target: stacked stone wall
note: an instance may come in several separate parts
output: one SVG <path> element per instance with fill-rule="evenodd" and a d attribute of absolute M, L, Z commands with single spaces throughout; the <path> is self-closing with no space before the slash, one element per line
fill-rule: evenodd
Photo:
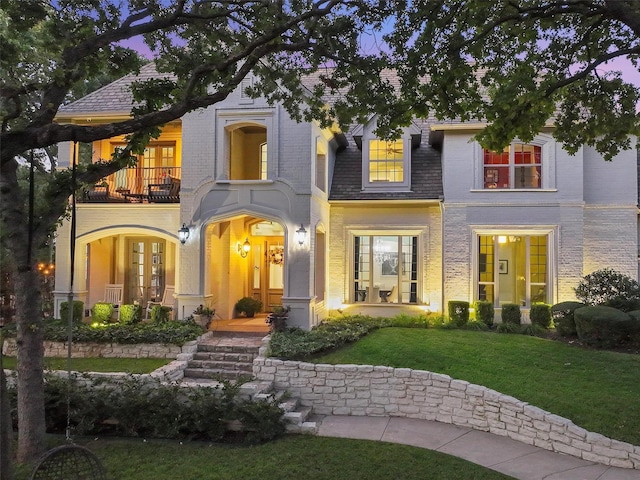
<path fill-rule="evenodd" d="M 640 470 L 640 446 L 636 446 L 587 431 L 566 419 L 493 390 L 432 372 L 380 366 L 316 364 L 259 357 L 254 360 L 254 375 L 258 381 L 273 382 L 275 389 L 283 390 L 300 399 L 301 404 L 312 408 L 317 415 L 391 416 L 424 419 L 467 427 L 506 437 L 531 445 L 611 466 Z"/>

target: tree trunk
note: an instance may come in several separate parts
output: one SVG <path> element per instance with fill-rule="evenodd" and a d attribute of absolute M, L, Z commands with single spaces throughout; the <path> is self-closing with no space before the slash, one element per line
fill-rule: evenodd
<path fill-rule="evenodd" d="M 11 445 L 13 434 L 8 394 L 6 386 L 6 379 L 1 360 L 0 363 L 0 480 L 13 480 L 11 458 Z M 2 353 L 3 340 L 0 339 L 0 356 Z"/>
<path fill-rule="evenodd" d="M 34 264 L 30 270 L 16 272 L 15 278 L 16 296 L 17 344 L 17 356 L 18 432 L 18 452 L 17 459 L 20 463 L 33 461 L 45 451 L 45 431 L 43 361 L 44 350 L 43 343 L 41 303 L 39 288 L 39 280 L 37 271 Z"/>

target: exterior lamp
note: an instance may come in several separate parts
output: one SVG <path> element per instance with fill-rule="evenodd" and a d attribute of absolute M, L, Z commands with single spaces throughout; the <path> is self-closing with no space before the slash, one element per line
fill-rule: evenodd
<path fill-rule="evenodd" d="M 178 237 L 181 244 L 185 244 L 186 240 L 188 239 L 190 235 L 190 231 L 188 227 L 183 222 L 183 226 L 178 230 Z"/>
<path fill-rule="evenodd" d="M 251 245 L 247 237 L 245 241 L 243 244 L 238 243 L 237 248 L 238 252 L 242 258 L 246 258 L 251 249 Z"/>
<path fill-rule="evenodd" d="M 303 225 L 301 224 L 299 229 L 297 229 L 295 233 L 295 237 L 300 246 L 304 244 L 306 240 L 307 232 Z"/>

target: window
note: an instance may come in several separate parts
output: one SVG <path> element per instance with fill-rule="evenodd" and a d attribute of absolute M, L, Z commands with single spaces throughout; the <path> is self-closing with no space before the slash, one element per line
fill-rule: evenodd
<path fill-rule="evenodd" d="M 404 181 L 404 155 L 403 140 L 389 142 L 375 139 L 369 141 L 369 182 L 373 183 L 378 182 L 393 182 L 400 183 Z"/>
<path fill-rule="evenodd" d="M 353 290 L 352 295 L 352 301 L 356 303 L 360 302 L 369 303 L 417 303 L 418 271 L 418 236 L 372 235 L 354 236 Z"/>
<path fill-rule="evenodd" d="M 513 143 L 501 152 L 494 152 L 483 149 L 483 165 L 484 189 L 542 189 L 542 147 L 538 145 L 533 145 L 518 143 Z"/>
<path fill-rule="evenodd" d="M 315 181 L 316 187 L 317 187 L 324 192 L 326 192 L 326 179 L 327 157 L 327 150 L 326 143 L 320 138 L 316 138 L 316 158 Z"/>
<path fill-rule="evenodd" d="M 262 143 L 260 146 L 260 179 L 262 180 L 266 180 L 267 178 L 267 143 Z"/>
<path fill-rule="evenodd" d="M 547 303 L 549 298 L 548 279 L 549 260 L 548 235 L 524 235 L 509 233 L 495 235 L 478 235 L 477 240 L 478 249 L 477 278 L 477 300 L 490 301 L 497 307 L 506 303 L 515 303 L 523 307 L 529 307 L 535 303 Z"/>
<path fill-rule="evenodd" d="M 266 180 L 268 177 L 268 159 L 267 130 L 264 126 L 251 124 L 240 124 L 228 127 L 229 176 L 229 180 Z"/>

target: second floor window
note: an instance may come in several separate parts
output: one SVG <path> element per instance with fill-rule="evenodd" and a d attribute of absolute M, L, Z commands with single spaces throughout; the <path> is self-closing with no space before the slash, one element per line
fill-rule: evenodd
<path fill-rule="evenodd" d="M 402 183 L 404 180 L 404 151 L 402 139 L 390 142 L 376 139 L 369 141 L 369 182 L 373 183 L 380 182 L 387 182 Z"/>
<path fill-rule="evenodd" d="M 483 176 L 485 189 L 538 189 L 542 188 L 542 146 L 517 143 L 513 143 L 501 152 L 483 151 Z"/>

